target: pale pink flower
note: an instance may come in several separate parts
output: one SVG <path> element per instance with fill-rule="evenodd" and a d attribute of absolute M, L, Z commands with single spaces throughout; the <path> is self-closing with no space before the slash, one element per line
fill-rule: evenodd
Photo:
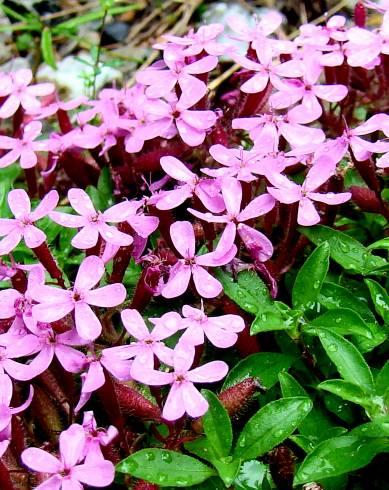
<path fill-rule="evenodd" d="M 335 15 L 328 19 L 326 25 L 321 26 L 310 24 L 304 24 L 299 27 L 300 34 L 294 40 L 295 44 L 304 46 L 306 45 L 313 46 L 318 49 L 325 49 L 330 41 L 341 42 L 347 41 L 346 20 L 345 16 Z"/>
<path fill-rule="evenodd" d="M 173 90 L 177 82 L 182 90 L 182 102 L 186 104 L 187 108 L 195 104 L 206 94 L 207 90 L 206 84 L 194 75 L 208 73 L 216 67 L 218 60 L 216 56 L 206 56 L 190 64 L 185 63 L 185 55 L 180 47 L 169 45 L 164 49 L 164 63 L 158 62 L 152 66 L 142 71 L 138 72 L 136 77 L 138 82 L 148 86 L 145 93 L 148 97 L 153 98 L 163 97 Z"/>
<path fill-rule="evenodd" d="M 316 85 L 322 72 L 322 68 L 319 63 L 316 56 L 311 55 L 304 58 L 304 62 L 305 72 L 303 77 L 303 81 L 297 80 L 285 81 L 285 90 L 282 90 L 270 96 L 269 103 L 275 109 L 284 109 L 302 100 L 300 104 L 289 110 L 288 117 L 294 122 L 304 124 L 317 120 L 322 115 L 322 107 L 318 101 L 319 98 L 331 102 L 338 102 L 346 96 L 348 91 L 347 87 L 343 85 Z"/>
<path fill-rule="evenodd" d="M 284 63 L 277 64 L 273 62 L 273 56 L 272 47 L 269 42 L 265 41 L 256 47 L 258 62 L 249 59 L 239 55 L 233 55 L 233 60 L 248 70 L 257 72 L 243 84 L 239 89 L 246 93 L 255 93 L 262 92 L 266 87 L 269 82 L 276 88 L 281 89 L 283 85 L 281 81 L 281 77 L 298 77 L 303 75 L 304 69 L 300 60 L 291 60 Z"/>
<path fill-rule="evenodd" d="M 210 55 L 217 56 L 225 53 L 229 49 L 228 45 L 216 42 L 216 38 L 224 31 L 224 24 L 212 23 L 214 24 L 204 25 L 200 26 L 195 33 L 192 28 L 186 36 L 180 37 L 169 34 L 164 34 L 162 37 L 170 43 L 183 47 L 182 54 L 185 56 L 195 56 L 200 55 L 203 51 Z M 165 50 L 166 44 L 158 44 L 153 46 Z"/>
<path fill-rule="evenodd" d="M 7 73 L 0 77 L 0 97 L 7 97 L 0 109 L 0 118 L 6 119 L 10 117 L 16 112 L 20 105 L 28 112 L 33 112 L 40 108 L 41 104 L 37 97 L 51 94 L 55 88 L 52 83 L 42 83 L 34 85 L 29 85 L 34 77 L 30 69 L 21 69 L 11 73 Z"/>
<path fill-rule="evenodd" d="M 228 365 L 222 361 L 213 361 L 191 370 L 189 369 L 193 363 L 195 351 L 194 347 L 179 342 L 174 349 L 173 367 L 175 372 L 164 372 L 153 370 L 147 370 L 139 371 L 138 376 L 138 381 L 153 386 L 159 386 L 171 384 L 171 388 L 163 409 L 162 415 L 165 420 L 176 420 L 182 417 L 186 413 L 190 416 L 195 418 L 204 415 L 208 408 L 208 403 L 205 399 L 195 387 L 193 383 L 206 383 L 218 381 L 224 377 L 228 371 Z"/>
<path fill-rule="evenodd" d="M 36 227 L 34 223 L 50 213 L 57 205 L 59 198 L 57 191 L 50 191 L 42 200 L 35 210 L 31 212 L 31 205 L 30 200 L 26 192 L 22 189 L 14 189 L 8 193 L 8 204 L 16 219 L 0 218 L 0 236 L 6 237 L 0 241 L 0 255 L 8 254 L 16 247 L 23 237 L 27 247 L 34 249 L 43 243 L 46 239 L 45 233 Z"/>
<path fill-rule="evenodd" d="M 176 264 L 171 268 L 168 283 L 163 287 L 161 295 L 167 298 L 171 298 L 179 296 L 185 292 L 189 284 L 190 279 L 192 275 L 197 292 L 202 296 L 206 298 L 212 298 L 221 293 L 222 289 L 221 283 L 207 272 L 203 266 L 209 266 L 213 267 L 227 264 L 236 256 L 237 249 L 233 242 L 233 237 L 229 234 L 223 234 L 216 248 L 213 252 L 198 256 L 195 255 L 195 237 L 193 227 L 191 223 L 187 221 L 173 223 L 170 228 L 171 239 L 176 249 L 183 258 L 178 260 Z"/>
<path fill-rule="evenodd" d="M 198 197 L 205 207 L 215 212 L 221 212 L 224 208 L 224 204 L 219 192 L 219 188 L 214 181 L 207 179 L 201 179 L 194 173 L 189 170 L 186 165 L 176 158 L 171 156 L 167 156 L 160 159 L 160 163 L 162 168 L 167 174 L 183 184 L 172 190 L 161 193 L 156 202 L 156 208 L 163 210 L 172 209 L 180 205 L 186 200 L 194 195 Z"/>
<path fill-rule="evenodd" d="M 99 234 L 108 243 L 119 246 L 128 246 L 133 242 L 133 238 L 129 235 L 121 232 L 116 228 L 107 224 L 109 222 L 118 223 L 123 222 L 141 206 L 143 202 L 129 201 L 125 201 L 111 207 L 102 213 L 94 208 L 92 201 L 86 192 L 81 189 L 73 188 L 68 191 L 69 201 L 74 210 L 79 213 L 80 216 L 54 211 L 50 212 L 50 218 L 57 223 L 63 226 L 73 228 L 82 228 L 73 238 L 71 242 L 74 247 L 82 249 L 89 249 L 96 245 Z"/>
<path fill-rule="evenodd" d="M 242 186 L 239 180 L 229 177 L 225 177 L 222 182 L 222 193 L 227 211 L 226 215 L 216 216 L 209 213 L 204 213 L 188 208 L 188 211 L 198 218 L 213 223 L 227 223 L 227 226 L 223 234 L 230 235 L 235 239 L 236 230 L 239 234 L 244 243 L 247 238 L 250 242 L 254 240 L 260 245 L 261 253 L 255 257 L 257 260 L 266 261 L 273 255 L 273 246 L 267 237 L 257 230 L 246 225 L 242 228 L 242 223 L 268 213 L 275 206 L 275 200 L 273 196 L 269 194 L 263 194 L 255 198 L 241 211 L 242 195 Z M 243 234 L 240 233 L 243 229 Z"/>
<path fill-rule="evenodd" d="M 333 160 L 323 155 L 310 169 L 303 184 L 299 185 L 291 181 L 285 176 L 281 174 L 270 174 L 266 177 L 274 187 L 268 187 L 267 190 L 272 195 L 280 202 L 288 204 L 299 202 L 297 222 L 301 225 L 306 226 L 311 226 L 320 222 L 320 217 L 312 201 L 317 201 L 332 205 L 342 204 L 351 198 L 351 192 L 337 193 L 330 192 L 322 194 L 315 191 L 330 178 L 335 172 Z"/>
<path fill-rule="evenodd" d="M 98 318 L 89 305 L 109 308 L 119 305 L 125 300 L 126 294 L 125 287 L 121 284 L 112 284 L 96 289 L 92 289 L 101 279 L 105 272 L 103 260 L 95 256 L 89 256 L 84 259 L 78 270 L 73 289 L 67 290 L 45 285 L 39 286 L 32 292 L 33 299 L 41 303 L 32 307 L 32 314 L 36 320 L 45 323 L 50 323 L 59 320 L 74 310 L 75 312 L 75 323 L 78 333 L 83 339 L 94 340 L 100 335 L 102 327 Z"/>
<path fill-rule="evenodd" d="M 233 346 L 236 342 L 238 338 L 238 333 L 244 330 L 245 326 L 243 318 L 237 315 L 230 314 L 214 317 L 208 317 L 205 313 L 203 308 L 201 309 L 194 308 L 188 305 L 184 305 L 182 311 L 184 318 L 181 323 L 186 329 L 179 341 L 193 345 L 200 345 L 204 343 L 206 337 L 215 346 L 221 348 L 227 348 Z"/>
<path fill-rule="evenodd" d="M 21 456 L 22 462 L 29 468 L 34 471 L 51 475 L 45 482 L 37 486 L 35 490 L 81 490 L 84 488 L 82 483 L 95 487 L 108 487 L 113 481 L 115 472 L 114 465 L 109 461 L 104 459 L 97 461 L 93 459 L 89 462 L 85 457 L 86 434 L 83 427 L 78 424 L 72 424 L 68 429 L 60 434 L 59 441 L 60 454 L 58 458 L 51 454 L 39 448 L 29 448 L 24 450 Z M 85 458 L 85 463 L 81 463 Z"/>
<path fill-rule="evenodd" d="M 130 358 L 134 358 L 131 368 L 131 375 L 135 380 L 138 370 L 154 369 L 154 355 L 161 361 L 166 364 L 171 365 L 173 357 L 173 351 L 161 341 L 177 332 L 178 321 L 174 321 L 170 318 L 170 324 L 165 320 L 158 322 L 152 331 L 149 331 L 142 317 L 138 311 L 134 309 L 124 309 L 121 314 L 122 321 L 126 329 L 136 341 L 122 347 L 122 353 Z M 177 317 L 179 315 L 172 312 L 166 315 Z M 169 327 L 171 324 L 173 328 Z"/>
<path fill-rule="evenodd" d="M 104 457 L 101 450 L 101 446 L 106 446 L 109 444 L 118 436 L 119 432 L 112 424 L 106 429 L 97 426 L 97 423 L 93 411 L 86 411 L 83 415 L 83 419 L 82 426 L 85 432 L 86 439 L 85 444 L 85 453 L 86 461 L 89 462 L 93 460 L 97 462 L 104 460 Z"/>
<path fill-rule="evenodd" d="M 35 167 L 37 163 L 36 151 L 47 151 L 51 149 L 52 144 L 50 140 L 43 140 L 35 141 L 37 137 L 41 134 L 42 128 L 42 123 L 38 121 L 33 121 L 25 125 L 21 139 L 0 135 L 0 148 L 10 150 L 10 151 L 0 158 L 0 169 L 8 166 L 20 159 L 20 166 L 24 169 Z"/>

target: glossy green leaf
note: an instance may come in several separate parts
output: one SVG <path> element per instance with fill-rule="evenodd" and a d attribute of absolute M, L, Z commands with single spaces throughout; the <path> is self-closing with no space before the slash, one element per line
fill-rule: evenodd
<path fill-rule="evenodd" d="M 45 63 L 55 70 L 57 69 L 53 45 L 51 28 L 47 27 L 44 27 L 42 32 L 41 39 L 41 51 L 43 59 Z"/>
<path fill-rule="evenodd" d="M 229 373 L 224 383 L 223 388 L 224 389 L 228 388 L 249 377 L 257 378 L 266 389 L 270 389 L 273 385 L 277 383 L 279 372 L 289 369 L 295 359 L 291 356 L 278 353 L 262 352 L 261 353 L 253 354 L 240 361 Z"/>
<path fill-rule="evenodd" d="M 372 374 L 368 365 L 361 354 L 355 346 L 349 341 L 337 334 L 332 332 L 328 329 L 321 327 L 315 327 L 325 351 L 336 367 L 341 376 L 347 381 L 359 386 L 364 390 L 368 392 L 374 390 L 374 383 Z"/>
<path fill-rule="evenodd" d="M 191 457 L 174 451 L 155 448 L 149 449 L 143 449 L 127 457 L 116 466 L 117 471 L 123 473 L 154 483 L 162 487 L 172 486 L 181 487 L 188 487 L 204 481 L 216 473 L 208 466 L 196 459 Z"/>
<path fill-rule="evenodd" d="M 303 308 L 311 306 L 316 301 L 321 289 L 324 280 L 327 274 L 329 265 L 329 246 L 325 241 L 313 251 L 300 269 L 295 280 L 292 292 L 292 303 L 294 308 Z"/>
<path fill-rule="evenodd" d="M 378 453 L 389 450 L 388 440 L 383 438 L 373 439 L 362 438 L 357 436 L 346 435 L 324 441 L 320 444 L 310 453 L 307 456 L 299 468 L 294 480 L 294 485 L 299 485 L 307 482 L 320 481 L 323 479 L 343 474 L 366 466 Z"/>
<path fill-rule="evenodd" d="M 369 289 L 371 296 L 371 298 L 375 306 L 377 313 L 384 319 L 385 323 L 389 324 L 389 296 L 386 290 L 377 282 L 371 279 L 365 279 L 365 282 Z"/>
<path fill-rule="evenodd" d="M 280 399 L 269 403 L 259 410 L 246 424 L 239 436 L 234 453 L 234 457 L 244 460 L 253 459 L 266 453 L 290 436 L 296 429 L 312 408 L 312 403 L 310 399 L 306 397 L 294 397 L 292 398 Z"/>
<path fill-rule="evenodd" d="M 106 165 L 102 170 L 98 179 L 97 188 L 102 206 L 104 207 L 104 209 L 109 207 L 114 204 L 113 197 L 113 185 L 111 177 L 110 169 Z"/>
<path fill-rule="evenodd" d="M 348 308 L 338 308 L 330 310 L 316 318 L 310 322 L 311 325 L 320 326 L 328 328 L 332 331 L 340 335 L 360 335 L 371 339 L 373 335 L 371 330 L 364 320 L 354 311 Z"/>
<path fill-rule="evenodd" d="M 389 250 L 389 238 L 385 238 L 375 242 L 367 247 L 370 250 L 378 249 L 382 249 Z"/>
<path fill-rule="evenodd" d="M 310 240 L 317 245 L 327 241 L 329 245 L 331 258 L 345 269 L 351 273 L 362 274 L 367 274 L 374 269 L 388 264 L 383 258 L 372 255 L 368 249 L 355 239 L 340 231 L 321 225 L 317 225 L 312 227 L 306 227 L 300 228 L 301 233 L 305 235 Z"/>
<path fill-rule="evenodd" d="M 218 269 L 215 274 L 217 279 L 222 283 L 224 289 L 224 293 L 236 303 L 244 310 L 254 315 L 268 309 L 273 303 L 266 285 L 255 272 L 246 270 L 239 273 L 237 277 L 237 281 L 230 275 Z"/>
<path fill-rule="evenodd" d="M 377 417 L 374 421 L 366 423 L 354 428 L 349 434 L 362 437 L 376 438 L 385 437 L 389 437 L 389 414 L 381 417 Z"/>
<path fill-rule="evenodd" d="M 346 288 L 334 283 L 325 282 L 322 287 L 318 300 L 321 305 L 328 309 L 348 308 L 359 314 L 364 321 L 370 324 L 376 322 L 375 316 L 371 311 L 366 303 L 357 297 Z"/>
<path fill-rule="evenodd" d="M 300 397 L 298 396 L 308 397 L 307 393 L 301 385 L 297 382 L 293 376 L 286 372 L 280 372 L 278 376 L 280 383 L 282 395 L 284 398 L 291 397 Z"/>
<path fill-rule="evenodd" d="M 376 378 L 376 392 L 382 396 L 389 387 L 389 360 L 388 360 L 379 372 Z"/>
<path fill-rule="evenodd" d="M 228 456 L 230 452 L 232 444 L 232 428 L 230 419 L 226 410 L 215 394 L 213 392 L 203 389 L 202 393 L 208 402 L 209 406 L 208 410 L 202 418 L 204 431 L 209 441 L 218 455 L 222 457 L 224 456 Z"/>
<path fill-rule="evenodd" d="M 234 482 L 234 486 L 235 490 L 261 490 L 263 481 L 265 477 L 268 470 L 267 466 L 263 463 L 255 460 L 251 461 L 247 461 L 242 464 L 238 475 Z"/>
<path fill-rule="evenodd" d="M 281 302 L 274 301 L 272 305 L 267 307 L 265 306 L 257 315 L 250 327 L 250 334 L 253 335 L 262 332 L 281 330 L 287 330 L 295 327 L 300 315 L 298 311 L 297 314 L 286 305 Z"/>
<path fill-rule="evenodd" d="M 344 399 L 360 405 L 364 407 L 369 407 L 373 402 L 371 395 L 367 394 L 361 387 L 344 380 L 338 379 L 328 380 L 321 383 L 317 387 L 318 389 L 322 389 L 334 394 Z"/>

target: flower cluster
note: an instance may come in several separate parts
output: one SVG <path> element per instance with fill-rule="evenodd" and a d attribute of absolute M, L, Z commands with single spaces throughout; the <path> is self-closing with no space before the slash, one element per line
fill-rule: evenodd
<path fill-rule="evenodd" d="M 40 475 L 38 488 L 61 489 L 110 486 L 114 477 L 112 441 L 120 439 L 120 452 L 131 451 L 123 429 L 122 403 L 137 416 L 153 397 L 154 408 L 169 425 L 187 415 L 195 419 L 205 414 L 209 403 L 194 385 L 221 381 L 229 370 L 225 361 L 215 360 L 201 364 L 202 351 L 231 348 L 247 333 L 246 321 L 238 310 L 229 310 L 217 272 L 223 266 L 233 273 L 244 268 L 254 268 L 276 296 L 277 283 L 291 266 L 299 247 L 296 225 L 334 224 L 338 206 L 351 200 L 352 193 L 344 187 L 344 169 L 354 167 L 374 195 L 377 212 L 389 217 L 389 208 L 382 198 L 379 176 L 389 167 L 389 116 L 375 109 L 374 103 L 389 86 L 388 51 L 389 12 L 385 11 L 381 26 L 373 31 L 361 26 L 348 26 L 343 16 L 333 16 L 324 26 L 303 25 L 294 41 L 277 39 L 272 35 L 281 24 L 282 16 L 270 12 L 250 27 L 241 19 L 231 19 L 234 37 L 248 43 L 245 57 L 231 45 L 217 41 L 224 28 L 221 24 L 204 26 L 184 37 L 168 35 L 154 47 L 162 52 L 162 58 L 137 74 L 133 87 L 101 90 L 96 100 L 60 101 L 52 84 L 33 84 L 30 70 L 0 74 L 0 169 L 15 163 L 26 173 L 27 191 L 17 181 L 6 197 L 10 213 L 0 219 L 0 277 L 6 286 L 0 292 L 0 457 L 12 442 L 12 415 L 46 402 L 41 383 L 45 384 L 72 424 L 60 433 L 58 457 L 41 448 L 22 448 L 21 463 Z M 228 82 L 228 93 L 209 96 L 208 79 L 220 70 L 219 57 L 228 57 L 242 68 Z M 93 413 L 82 409 L 93 404 L 99 395 L 109 420 L 119 428 L 98 429 Z M 14 408 L 10 401 L 27 380 L 30 384 L 27 400 Z M 108 168 L 113 192 L 100 199 L 99 181 Z M 357 119 L 356 108 L 367 103 L 373 108 L 366 120 Z M 150 387 L 139 408 L 134 398 L 143 384 Z M 42 137 L 42 120 L 53 125 L 53 132 Z M 131 286 L 125 274 L 138 269 L 138 278 Z M 52 253 L 58 243 L 69 255 L 60 257 Z M 84 424 L 72 423 L 83 412 Z M 37 446 L 46 440 L 37 434 Z M 134 390 L 127 397 L 119 390 Z"/>

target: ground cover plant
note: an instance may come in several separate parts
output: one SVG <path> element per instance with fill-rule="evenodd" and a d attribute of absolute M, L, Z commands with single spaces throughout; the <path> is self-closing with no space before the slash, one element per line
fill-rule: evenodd
<path fill-rule="evenodd" d="M 134 86 L 102 89 L 94 99 L 61 100 L 52 83 L 35 83 L 28 68 L 0 74 L 0 480 L 2 489 L 162 488 L 231 489 L 384 489 L 389 445 L 387 336 L 389 320 L 387 222 L 389 214 L 387 183 L 389 162 L 389 3 L 357 2 L 352 21 L 336 14 L 321 25 L 304 24 L 292 41 L 279 34 L 283 16 L 273 11 L 249 23 L 237 17 L 231 18 L 232 43 L 219 42 L 222 24 L 204 25 L 182 37 L 167 35 L 153 47 L 161 53 L 157 62 L 137 73 Z M 367 28 L 369 12 L 381 14 L 381 26 L 375 29 Z M 233 39 L 245 41 L 246 52 L 238 51 Z"/>

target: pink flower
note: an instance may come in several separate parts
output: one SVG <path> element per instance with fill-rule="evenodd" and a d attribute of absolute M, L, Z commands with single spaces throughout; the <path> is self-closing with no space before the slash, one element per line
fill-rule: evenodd
<path fill-rule="evenodd" d="M 86 439 L 85 444 L 85 451 L 86 461 L 103 461 L 104 457 L 101 450 L 101 446 L 106 446 L 112 442 L 119 434 L 118 430 L 112 425 L 105 429 L 98 427 L 93 411 L 86 411 L 83 415 L 83 421 L 82 426 L 85 432 Z"/>
<path fill-rule="evenodd" d="M 175 371 L 170 373 L 152 370 L 147 370 L 139 371 L 138 376 L 138 381 L 153 386 L 159 386 L 168 384 L 172 385 L 163 410 L 163 418 L 167 420 L 176 420 L 182 417 L 186 413 L 192 417 L 200 417 L 208 410 L 208 404 L 205 399 L 195 387 L 193 383 L 206 383 L 218 381 L 224 377 L 228 371 L 228 365 L 222 361 L 213 361 L 192 370 L 189 369 L 193 363 L 195 351 L 194 347 L 179 342 L 174 350 L 173 367 Z"/>
<path fill-rule="evenodd" d="M 169 42 L 184 48 L 182 52 L 183 56 L 198 56 L 203 50 L 210 55 L 217 56 L 225 53 L 229 48 L 228 46 L 217 42 L 216 38 L 223 32 L 224 28 L 223 24 L 214 23 L 214 24 L 200 26 L 195 33 L 192 29 L 185 37 L 180 37 L 168 34 L 163 35 L 163 38 Z M 165 49 L 165 45 L 157 44 L 156 47 Z"/>
<path fill-rule="evenodd" d="M 96 487 L 104 487 L 108 486 L 113 482 L 114 476 L 114 466 L 110 461 L 104 460 L 87 460 L 82 464 L 85 457 L 86 434 L 83 427 L 78 424 L 72 424 L 68 429 L 60 434 L 59 440 L 60 456 L 57 458 L 51 454 L 39 448 L 29 448 L 24 450 L 21 456 L 23 463 L 28 467 L 34 471 L 51 475 L 46 481 L 35 488 L 38 490 L 48 489 L 53 490 L 83 490 L 82 483 Z"/>
<path fill-rule="evenodd" d="M 214 317 L 208 317 L 204 312 L 203 307 L 201 310 L 184 304 L 182 311 L 184 318 L 182 323 L 186 330 L 179 341 L 191 345 L 202 345 L 206 336 L 212 344 L 220 348 L 227 348 L 233 346 L 236 342 L 238 337 L 237 333 L 243 331 L 245 325 L 242 317 L 231 314 Z"/>
<path fill-rule="evenodd" d="M 0 136 L 0 148 L 10 150 L 10 151 L 0 158 L 0 168 L 7 167 L 19 159 L 21 168 L 26 169 L 35 167 L 37 163 L 37 156 L 35 152 L 40 151 L 49 151 L 52 145 L 50 140 L 45 140 L 33 141 L 41 134 L 42 128 L 42 123 L 38 121 L 32 121 L 24 127 L 23 135 L 21 139 L 8 137 L 9 136 Z"/>
<path fill-rule="evenodd" d="M 227 227 L 223 234 L 232 234 L 234 241 L 236 229 L 244 242 L 248 239 L 250 243 L 255 240 L 261 248 L 261 253 L 255 257 L 258 260 L 265 261 L 269 259 L 273 253 L 273 247 L 268 238 L 257 230 L 246 225 L 242 227 L 242 223 L 265 214 L 269 212 L 275 205 L 275 200 L 271 194 L 263 194 L 255 198 L 242 210 L 240 210 L 242 199 L 242 186 L 239 180 L 230 177 L 225 177 L 222 182 L 222 193 L 226 207 L 227 214 L 220 216 L 216 216 L 209 213 L 202 213 L 188 207 L 188 211 L 198 218 L 208 222 L 219 223 L 228 223 Z"/>
<path fill-rule="evenodd" d="M 234 60 L 246 69 L 257 73 L 244 83 L 240 88 L 244 93 L 255 93 L 262 92 L 266 87 L 269 82 L 275 87 L 281 89 L 283 85 L 279 77 L 298 77 L 304 74 L 303 66 L 299 60 L 292 60 L 276 65 L 273 61 L 273 53 L 271 44 L 267 41 L 263 41 L 256 49 L 256 52 L 259 63 L 239 55 L 233 55 Z"/>
<path fill-rule="evenodd" d="M 103 261 L 99 258 L 95 256 L 89 256 L 84 259 L 80 266 L 75 281 L 73 290 L 66 290 L 51 286 L 44 285 L 36 287 L 32 294 L 33 298 L 41 304 L 33 306 L 32 311 L 34 318 L 38 321 L 45 323 L 50 323 L 58 320 L 62 318 L 72 311 L 75 310 L 75 323 L 78 333 L 83 339 L 94 340 L 100 335 L 102 327 L 98 318 L 89 305 L 104 307 L 113 307 L 119 305 L 125 300 L 126 294 L 125 287 L 121 284 L 112 284 L 96 289 L 91 290 L 103 277 L 105 270 Z"/>
<path fill-rule="evenodd" d="M 317 82 L 322 72 L 322 68 L 314 55 L 304 57 L 305 74 L 302 81 L 297 80 L 285 81 L 285 89 L 274 94 L 270 97 L 269 102 L 274 109 L 282 109 L 290 106 L 302 99 L 301 104 L 289 110 L 288 115 L 293 121 L 302 124 L 306 124 L 318 119 L 322 113 L 322 107 L 317 99 L 323 99 L 329 102 L 338 102 L 346 96 L 348 91 L 347 87 L 343 85 L 315 85 Z"/>
<path fill-rule="evenodd" d="M 307 226 L 311 226 L 320 222 L 320 217 L 312 201 L 316 201 L 323 202 L 330 205 L 335 205 L 343 203 L 351 198 L 351 192 L 335 194 L 331 192 L 325 194 L 321 194 L 315 191 L 332 176 L 335 172 L 333 160 L 323 155 L 310 169 L 302 186 L 290 181 L 286 176 L 279 174 L 269 174 L 268 179 L 274 187 L 268 187 L 267 191 L 279 201 L 287 204 L 299 202 L 298 215 L 297 221 L 300 225 Z"/>
<path fill-rule="evenodd" d="M 131 236 L 121 232 L 114 227 L 107 225 L 108 222 L 120 223 L 126 220 L 128 216 L 141 206 L 142 202 L 130 201 L 125 201 L 113 206 L 102 213 L 96 211 L 90 198 L 84 190 L 73 188 L 68 191 L 68 196 L 70 203 L 73 208 L 80 216 L 54 211 L 50 212 L 50 218 L 57 223 L 63 226 L 73 228 L 82 228 L 73 238 L 71 242 L 74 247 L 82 249 L 89 249 L 96 245 L 99 234 L 108 243 L 119 246 L 128 246 L 134 241 Z"/>
<path fill-rule="evenodd" d="M 9 407 L 13 392 L 12 381 L 6 374 L 0 373 L 0 384 L 1 388 L 0 393 L 0 459 L 7 449 L 10 442 L 11 442 L 12 420 L 12 415 L 19 413 L 25 410 L 31 403 L 34 391 L 32 386 L 30 386 L 30 390 L 28 398 L 23 404 L 16 408 Z"/>
<path fill-rule="evenodd" d="M 8 73 L 0 77 L 0 97 L 7 97 L 0 109 L 0 118 L 6 119 L 10 117 L 16 112 L 20 105 L 28 112 L 32 112 L 41 107 L 41 105 L 36 96 L 44 96 L 52 93 L 56 87 L 51 83 L 43 83 L 29 86 L 32 80 L 33 76 L 30 69 L 20 69 L 13 73 Z"/>
<path fill-rule="evenodd" d="M 201 179 L 187 168 L 181 161 L 171 156 L 161 157 L 160 163 L 163 170 L 170 176 L 180 182 L 186 183 L 172 190 L 163 192 L 157 200 L 156 207 L 162 210 L 172 209 L 182 204 L 185 200 L 194 195 L 198 197 L 205 207 L 215 212 L 221 212 L 224 208 L 224 203 L 219 193 L 219 189 L 212 180 Z"/>
<path fill-rule="evenodd" d="M 177 82 L 182 90 L 182 102 L 189 107 L 197 103 L 207 92 L 207 87 L 205 83 L 193 75 L 208 73 L 216 67 L 218 61 L 216 56 L 206 56 L 190 64 L 185 64 L 185 56 L 182 52 L 181 48 L 169 45 L 164 50 L 164 63 L 168 70 L 161 69 L 164 65 L 160 62 L 142 71 L 138 72 L 136 77 L 138 82 L 148 86 L 146 90 L 146 95 L 151 98 L 156 98 L 163 97 L 173 90 Z"/>
<path fill-rule="evenodd" d="M 34 226 L 34 222 L 39 220 L 50 213 L 56 207 L 59 197 L 57 191 L 50 191 L 42 200 L 32 213 L 31 208 L 30 200 L 26 192 L 21 189 L 16 189 L 8 192 L 8 203 L 11 210 L 15 217 L 15 219 L 0 218 L 0 235 L 5 237 L 0 242 L 0 255 L 8 254 L 16 247 L 23 237 L 27 247 L 34 249 L 43 243 L 46 239 L 45 233 Z"/>
<path fill-rule="evenodd" d="M 231 235 L 223 234 L 216 248 L 213 252 L 198 256 L 195 255 L 195 238 L 193 228 L 191 223 L 187 221 L 173 223 L 170 228 L 171 239 L 175 247 L 183 259 L 178 259 L 178 261 L 171 269 L 168 281 L 162 290 L 162 296 L 166 298 L 171 298 L 179 296 L 185 292 L 189 284 L 190 279 L 192 275 L 197 292 L 202 296 L 206 298 L 212 298 L 221 293 L 222 289 L 221 283 L 208 273 L 202 266 L 220 266 L 229 263 L 236 255 L 237 249 L 233 242 Z"/>
<path fill-rule="evenodd" d="M 162 340 L 171 336 L 181 327 L 176 317 L 180 318 L 178 314 L 173 312 L 167 313 L 167 317 L 161 321 L 155 320 L 156 325 L 151 333 L 148 329 L 142 317 L 138 311 L 134 309 L 124 309 L 121 314 L 122 321 L 126 329 L 137 341 L 123 347 L 122 352 L 129 358 L 134 356 L 134 360 L 131 366 L 131 377 L 136 378 L 138 370 L 153 369 L 154 365 L 154 355 L 161 361 L 166 364 L 171 365 L 173 357 L 173 351 L 164 344 Z"/>

